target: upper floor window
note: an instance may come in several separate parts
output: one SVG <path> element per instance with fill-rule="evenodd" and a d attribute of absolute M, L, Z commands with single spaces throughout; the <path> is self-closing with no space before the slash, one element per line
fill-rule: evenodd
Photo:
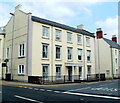
<path fill-rule="evenodd" d="M 61 59 L 61 46 L 56 46 L 56 59 Z"/>
<path fill-rule="evenodd" d="M 6 48 L 6 57 L 8 60 L 9 56 L 9 48 Z"/>
<path fill-rule="evenodd" d="M 23 43 L 21 44 L 19 44 L 19 57 L 24 57 L 25 53 L 23 52 L 25 52 L 24 48 L 25 50 L 25 44 Z"/>
<path fill-rule="evenodd" d="M 22 64 L 18 65 L 18 74 L 24 74 L 24 65 L 23 64 L 21 65 Z"/>
<path fill-rule="evenodd" d="M 68 47 L 68 60 L 72 60 L 72 47 Z"/>
<path fill-rule="evenodd" d="M 78 44 L 82 44 L 82 39 L 81 35 L 77 35 L 77 42 Z"/>
<path fill-rule="evenodd" d="M 56 40 L 61 40 L 61 30 L 56 29 Z"/>
<path fill-rule="evenodd" d="M 48 44 L 43 44 L 42 47 L 42 58 L 48 58 Z"/>
<path fill-rule="evenodd" d="M 87 50 L 87 61 L 90 62 L 91 60 L 91 51 L 89 50 Z"/>
<path fill-rule="evenodd" d="M 115 56 L 117 56 L 117 50 L 115 50 Z"/>
<path fill-rule="evenodd" d="M 67 33 L 67 42 L 72 42 L 72 33 L 68 32 Z"/>
<path fill-rule="evenodd" d="M 86 37 L 86 46 L 90 46 L 90 38 L 88 37 Z"/>
<path fill-rule="evenodd" d="M 78 60 L 81 61 L 82 59 L 82 49 L 78 49 Z"/>
<path fill-rule="evenodd" d="M 50 37 L 49 36 L 49 27 L 43 26 L 43 35 L 42 36 L 46 38 Z"/>

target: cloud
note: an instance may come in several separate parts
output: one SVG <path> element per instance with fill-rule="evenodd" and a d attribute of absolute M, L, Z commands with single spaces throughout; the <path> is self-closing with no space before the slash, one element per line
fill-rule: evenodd
<path fill-rule="evenodd" d="M 103 29 L 104 33 L 107 33 L 107 36 L 106 37 L 110 39 L 112 36 L 113 35 L 117 35 L 118 37 L 118 16 L 113 17 L 115 18 L 110 17 L 105 20 L 101 21 L 97 21 L 95 24 L 96 26 L 104 29 L 104 31 Z"/>

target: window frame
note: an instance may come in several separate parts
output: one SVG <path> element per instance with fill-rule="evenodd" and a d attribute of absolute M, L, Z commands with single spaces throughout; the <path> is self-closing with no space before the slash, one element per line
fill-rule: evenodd
<path fill-rule="evenodd" d="M 82 44 L 82 35 L 77 34 L 77 44 Z M 80 37 L 80 41 L 79 43 L 79 39 Z"/>
<path fill-rule="evenodd" d="M 25 57 L 25 43 L 20 43 L 18 47 L 18 57 Z"/>
<path fill-rule="evenodd" d="M 90 46 L 90 37 L 86 37 L 86 46 Z M 89 41 L 88 42 L 88 40 L 89 40 Z"/>
<path fill-rule="evenodd" d="M 91 65 L 87 65 L 87 74 L 90 76 L 92 74 L 92 70 L 91 70 L 92 66 Z M 90 71 L 88 70 L 89 68 L 90 70 Z"/>
<path fill-rule="evenodd" d="M 62 74 L 61 76 L 62 72 L 61 74 L 62 70 L 62 65 L 56 65 L 56 80 L 58 80 L 62 78 Z M 60 69 L 58 73 L 57 72 L 57 67 Z"/>
<path fill-rule="evenodd" d="M 24 75 L 25 73 L 25 65 L 23 64 L 19 64 L 18 67 L 18 75 Z M 21 68 L 22 67 L 24 68 Z M 22 70 L 19 70 L 20 69 Z"/>
<path fill-rule="evenodd" d="M 49 29 L 51 28 L 47 26 L 42 26 L 42 36 L 43 38 L 49 38 L 49 31 L 50 31 Z M 46 33 L 46 30 L 47 30 L 47 33 Z M 46 35 L 47 34 L 47 35 Z"/>
<path fill-rule="evenodd" d="M 49 44 L 43 43 L 42 42 L 42 59 L 49 59 Z M 43 46 L 46 46 L 47 48 L 45 52 L 43 49 L 44 47 Z M 47 57 L 44 57 L 45 54 L 43 52 L 47 53 Z M 44 54 L 44 55 L 43 56 L 43 54 Z"/>
<path fill-rule="evenodd" d="M 73 59 L 73 47 L 67 47 L 67 59 L 68 61 L 72 61 Z M 69 55 L 70 55 L 68 51 L 71 50 L 71 59 L 69 59 Z"/>
<path fill-rule="evenodd" d="M 78 61 L 82 61 L 83 57 L 82 49 L 78 48 L 78 59 L 77 57 Z M 79 60 L 79 50 L 81 50 L 81 60 Z"/>
<path fill-rule="evenodd" d="M 55 40 L 60 41 L 61 41 L 62 31 L 63 30 L 55 29 Z M 58 36 L 59 39 L 57 39 Z"/>
<path fill-rule="evenodd" d="M 10 58 L 9 57 L 9 52 L 10 48 L 8 46 L 6 49 L 6 59 Z"/>
<path fill-rule="evenodd" d="M 87 50 L 87 62 L 91 62 L 91 54 L 91 50 Z M 88 56 L 88 51 L 90 55 L 90 56 Z M 89 58 L 89 61 L 88 59 Z"/>
<path fill-rule="evenodd" d="M 71 32 L 67 32 L 67 41 L 68 43 L 72 43 L 72 33 Z M 70 39 L 70 40 L 69 41 L 69 39 Z"/>
<path fill-rule="evenodd" d="M 48 80 L 49 78 L 49 64 L 42 64 L 42 76 L 44 80 Z M 47 67 L 47 72 L 44 72 L 43 68 L 44 69 L 43 67 Z M 46 74 L 47 74 L 47 75 L 46 76 Z"/>
<path fill-rule="evenodd" d="M 61 46 L 57 45 L 55 46 L 56 50 L 55 48 L 56 52 L 56 60 L 61 60 Z M 60 48 L 60 53 L 59 51 L 60 58 L 57 58 L 57 48 Z"/>

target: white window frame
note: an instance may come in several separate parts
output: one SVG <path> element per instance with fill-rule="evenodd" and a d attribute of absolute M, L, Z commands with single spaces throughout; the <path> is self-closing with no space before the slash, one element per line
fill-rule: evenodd
<path fill-rule="evenodd" d="M 18 47 L 18 57 L 24 57 L 25 55 L 25 43 L 20 43 Z M 21 45 L 21 49 L 20 47 Z"/>
<path fill-rule="evenodd" d="M 56 77 L 57 81 L 59 79 L 61 79 L 61 76 L 62 72 L 61 74 L 62 69 L 61 71 L 62 67 L 62 65 L 56 65 Z M 60 70 L 58 73 L 57 70 L 57 66 Z"/>
<path fill-rule="evenodd" d="M 55 29 L 55 34 L 56 32 L 55 39 L 56 40 L 61 41 L 62 30 L 61 32 L 61 30 Z"/>
<path fill-rule="evenodd" d="M 61 46 L 56 45 L 56 60 L 61 60 L 61 50 Z M 58 53 L 57 52 L 57 48 L 60 48 L 60 52 Z M 59 53 L 60 57 L 60 58 L 57 58 L 57 56 Z"/>
<path fill-rule="evenodd" d="M 86 46 L 90 46 L 90 37 L 86 37 Z"/>
<path fill-rule="evenodd" d="M 72 41 L 72 33 L 71 32 L 67 32 L 67 42 L 71 43 Z"/>
<path fill-rule="evenodd" d="M 19 64 L 18 67 L 18 74 L 21 75 L 25 74 L 25 65 L 23 64 Z M 22 67 L 23 67 L 23 68 L 22 69 Z M 22 70 L 19 70 L 20 69 Z"/>
<path fill-rule="evenodd" d="M 91 62 L 91 54 L 91 50 L 87 50 L 87 62 Z M 90 60 L 88 60 L 88 56 L 90 59 Z"/>
<path fill-rule="evenodd" d="M 82 44 L 82 36 L 78 34 L 77 37 L 77 44 Z"/>
<path fill-rule="evenodd" d="M 10 48 L 8 48 L 10 47 L 6 48 L 6 59 L 10 58 L 9 57 L 9 52 Z"/>
<path fill-rule="evenodd" d="M 67 57 L 68 61 L 72 61 L 73 57 L 73 48 L 72 47 L 68 47 L 67 50 L 67 54 L 68 52 Z M 70 54 L 69 55 L 69 53 L 70 53 Z M 70 57 L 72 58 L 69 58 Z"/>
<path fill-rule="evenodd" d="M 48 80 L 49 78 L 49 64 L 42 64 L 42 75 L 44 80 Z M 47 70 L 44 70 L 48 72 L 45 72 L 43 71 L 44 67 L 47 67 Z"/>
<path fill-rule="evenodd" d="M 42 45 L 42 58 L 44 59 L 48 59 L 49 58 L 48 54 L 49 48 L 49 44 L 47 44 L 43 43 Z M 47 53 L 47 57 L 44 57 L 43 52 Z M 46 50 L 47 51 L 43 51 L 44 47 L 43 46 L 46 46 L 48 48 L 44 50 Z"/>
<path fill-rule="evenodd" d="M 82 49 L 78 48 L 78 57 L 78 61 L 82 61 L 82 56 L 83 52 L 82 54 Z M 79 60 L 79 56 L 81 56 L 81 60 Z M 81 51 L 81 55 L 79 54 L 80 52 L 79 51 Z"/>
<path fill-rule="evenodd" d="M 42 26 L 42 37 L 45 38 L 49 38 L 49 27 L 45 26 Z"/>

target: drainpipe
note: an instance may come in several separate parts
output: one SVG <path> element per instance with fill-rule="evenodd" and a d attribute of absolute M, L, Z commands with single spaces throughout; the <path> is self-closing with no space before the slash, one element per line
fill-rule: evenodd
<path fill-rule="evenodd" d="M 111 51 L 111 70 L 112 80 L 113 78 L 113 56 L 112 47 L 110 47 Z"/>
<path fill-rule="evenodd" d="M 85 68 L 86 70 L 85 63 L 86 58 L 85 53 L 86 53 L 85 48 L 85 39 L 84 41 L 85 37 L 84 39 L 85 36 L 83 34 L 83 52 L 84 50 L 83 55 L 84 61 L 83 65 L 84 69 L 84 81 L 85 79 Z"/>
<path fill-rule="evenodd" d="M 13 70 L 12 66 L 13 54 L 13 49 L 14 37 L 14 27 L 15 19 L 15 15 L 12 13 L 9 14 L 13 16 L 13 22 L 12 35 L 12 39 L 11 52 L 11 80 L 13 79 L 12 68 Z"/>

